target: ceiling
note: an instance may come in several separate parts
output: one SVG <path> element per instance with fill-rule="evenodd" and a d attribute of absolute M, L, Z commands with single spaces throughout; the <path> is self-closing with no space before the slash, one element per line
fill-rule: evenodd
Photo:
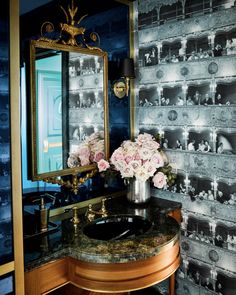
<path fill-rule="evenodd" d="M 39 7 L 49 3 L 53 1 L 56 2 L 53 0 L 19 0 L 20 6 L 20 15 L 27 13 Z M 104 3 L 106 6 L 109 2 L 113 2 L 110 0 L 108 1 L 94 0 L 92 4 L 94 6 L 104 6 Z M 73 2 L 79 6 L 81 0 L 75 0 L 75 2 Z M 135 0 L 127 0 L 127 2 L 132 2 Z M 67 0 L 68 4 L 72 2 L 69 0 Z M 62 2 L 57 0 L 58 3 Z M 91 4 L 91 1 L 90 2 Z"/>
<path fill-rule="evenodd" d="M 20 13 L 21 15 L 26 13 L 45 4 L 50 2 L 53 0 L 21 0 L 19 1 L 20 5 Z"/>
<path fill-rule="evenodd" d="M 21 38 L 24 39 L 30 38 L 35 35 L 39 34 L 42 24 L 49 21 L 55 25 L 59 24 L 60 20 L 64 20 L 65 16 L 61 8 L 61 6 L 66 9 L 71 6 L 72 0 L 20 0 L 20 22 Z M 74 5 L 79 8 L 77 14 L 79 16 L 87 15 L 86 14 L 90 16 L 95 15 L 122 5 L 118 0 L 111 0 L 107 1 L 97 0 L 74 0 Z M 124 0 L 130 2 L 134 0 Z"/>

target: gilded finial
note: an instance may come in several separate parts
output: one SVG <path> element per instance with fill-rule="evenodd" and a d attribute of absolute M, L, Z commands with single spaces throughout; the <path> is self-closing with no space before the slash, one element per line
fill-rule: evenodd
<path fill-rule="evenodd" d="M 85 40 L 84 35 L 86 30 L 84 27 L 80 26 L 79 25 L 84 18 L 89 14 L 86 14 L 80 17 L 78 21 L 75 20 L 76 15 L 78 11 L 78 7 L 75 6 L 74 1 L 75 0 L 71 0 L 71 5 L 68 5 L 67 9 L 60 5 L 60 7 L 64 13 L 66 20 L 67 21 L 59 24 L 60 28 L 60 34 L 59 38 L 55 39 L 51 39 L 47 36 L 43 34 L 43 29 L 47 33 L 51 33 L 54 31 L 54 27 L 52 23 L 49 22 L 45 22 L 41 27 L 41 35 L 40 40 L 51 43 L 60 43 L 58 42 L 68 45 L 80 47 L 86 47 L 90 49 L 97 49 L 101 50 L 100 48 L 93 46 L 88 45 Z M 91 41 L 95 42 L 100 39 L 99 38 L 96 32 L 90 34 Z M 65 33 L 65 37 L 63 34 L 61 33 Z M 79 37 L 81 38 L 76 38 Z"/>
<path fill-rule="evenodd" d="M 74 0 L 72 0 L 72 7 L 70 8 L 68 4 L 68 10 L 70 14 L 71 18 L 71 25 L 74 25 L 75 20 L 74 22 L 74 16 L 76 15 L 78 8 L 79 7 L 74 8 Z"/>
<path fill-rule="evenodd" d="M 66 17 L 66 19 L 67 23 L 60 23 L 61 31 L 67 32 L 66 33 L 71 36 L 70 37 L 68 41 L 63 43 L 74 46 L 78 46 L 78 44 L 75 38 L 77 37 L 75 36 L 82 35 L 83 37 L 85 30 L 85 28 L 75 26 L 75 16 L 78 10 L 78 7 L 74 7 L 74 0 L 72 0 L 71 7 L 68 4 L 68 13 L 66 11 L 62 6 L 60 6 Z M 87 14 L 83 16 L 77 22 L 78 25 L 87 15 Z M 70 15 L 70 19 L 69 17 Z"/>

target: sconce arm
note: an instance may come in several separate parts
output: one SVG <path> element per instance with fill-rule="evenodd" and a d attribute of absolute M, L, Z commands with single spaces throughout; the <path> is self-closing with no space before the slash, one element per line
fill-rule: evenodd
<path fill-rule="evenodd" d="M 129 77 L 125 77 L 126 93 L 126 96 L 128 96 L 129 92 L 129 88 L 130 78 Z"/>

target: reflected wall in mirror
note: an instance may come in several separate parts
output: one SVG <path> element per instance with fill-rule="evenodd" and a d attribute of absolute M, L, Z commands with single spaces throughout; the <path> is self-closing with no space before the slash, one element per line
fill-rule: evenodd
<path fill-rule="evenodd" d="M 96 162 L 103 157 L 107 160 L 109 152 L 108 149 L 109 143 L 108 120 L 107 81 L 107 53 L 97 48 L 83 48 L 39 40 L 32 40 L 30 44 L 30 90 L 31 102 L 30 106 L 31 126 L 30 158 L 31 162 L 31 180 L 38 180 L 47 178 L 75 174 L 96 169 Z"/>

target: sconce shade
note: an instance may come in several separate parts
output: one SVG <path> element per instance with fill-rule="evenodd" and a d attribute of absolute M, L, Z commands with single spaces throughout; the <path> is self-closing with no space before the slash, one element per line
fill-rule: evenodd
<path fill-rule="evenodd" d="M 126 58 L 122 60 L 121 59 L 120 65 L 120 69 L 121 77 L 124 77 L 135 78 L 134 67 L 134 62 L 132 58 Z"/>

